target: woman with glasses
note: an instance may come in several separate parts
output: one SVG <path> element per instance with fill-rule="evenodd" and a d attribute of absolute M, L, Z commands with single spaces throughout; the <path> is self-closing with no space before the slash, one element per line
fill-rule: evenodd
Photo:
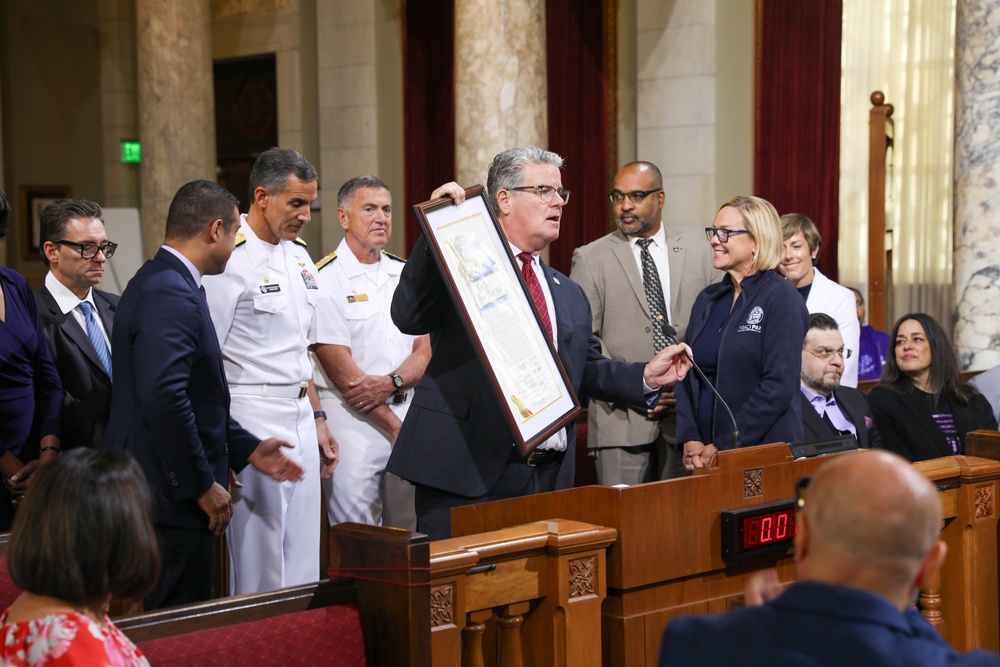
<path fill-rule="evenodd" d="M 946 333 L 937 321 L 925 313 L 910 313 L 897 320 L 890 334 L 890 344 L 893 348 L 888 355 L 879 384 L 868 394 L 869 403 L 882 439 L 882 446 L 914 461 L 964 454 L 966 433 L 978 429 L 997 430 L 997 422 L 989 402 L 973 387 L 962 382 L 956 356 Z"/>
<path fill-rule="evenodd" d="M 836 320 L 847 354 L 844 359 L 844 372 L 840 384 L 850 387 L 856 387 L 858 382 L 858 354 L 860 334 L 860 327 L 854 295 L 850 290 L 824 276 L 815 266 L 822 243 L 822 238 L 816 226 L 808 216 L 796 213 L 781 216 L 783 243 L 783 253 L 779 268 L 786 278 L 802 295 L 809 313 L 827 313 Z"/>
<path fill-rule="evenodd" d="M 17 272 L 0 266 L 0 472 L 9 496 L 0 500 L 0 531 L 10 530 L 16 504 L 20 502 L 27 484 L 37 466 L 60 454 L 59 420 L 63 396 L 62 388 L 41 323 L 36 301 L 28 282 Z M 0 189 L 0 240 L 6 237 L 10 206 L 5 194 Z"/>
<path fill-rule="evenodd" d="M 713 249 L 713 266 L 728 275 L 701 292 L 692 308 L 686 338 L 701 369 L 734 413 L 735 427 L 707 383 L 691 374 L 675 387 L 677 418 L 677 443 L 688 471 L 709 465 L 718 450 L 776 442 L 791 442 L 803 439 L 799 394 L 801 359 L 800 349 L 810 320 L 804 302 L 792 286 L 773 271 L 781 259 L 781 227 L 774 206 L 758 197 L 738 196 L 723 204 L 706 233 Z"/>

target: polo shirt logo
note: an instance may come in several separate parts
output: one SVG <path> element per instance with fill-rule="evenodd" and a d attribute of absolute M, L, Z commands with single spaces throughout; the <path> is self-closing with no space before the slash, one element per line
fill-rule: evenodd
<path fill-rule="evenodd" d="M 752 332 L 759 333 L 763 330 L 759 323 L 763 320 L 764 312 L 760 306 L 755 306 L 751 311 L 748 316 L 745 324 L 738 327 L 737 332 Z"/>

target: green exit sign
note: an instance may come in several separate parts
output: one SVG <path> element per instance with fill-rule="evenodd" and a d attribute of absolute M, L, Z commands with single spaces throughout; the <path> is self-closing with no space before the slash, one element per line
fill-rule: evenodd
<path fill-rule="evenodd" d="M 128 164 L 137 164 L 141 162 L 141 146 L 139 141 L 122 140 L 121 145 L 121 162 Z"/>

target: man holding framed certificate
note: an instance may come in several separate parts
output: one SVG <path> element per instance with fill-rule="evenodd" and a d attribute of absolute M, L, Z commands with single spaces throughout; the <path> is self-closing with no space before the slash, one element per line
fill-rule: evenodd
<path fill-rule="evenodd" d="M 450 537 L 450 511 L 453 507 L 573 487 L 575 432 L 572 420 L 526 454 L 518 444 L 496 390 L 497 373 L 483 363 L 479 340 L 474 341 L 451 295 L 452 286 L 443 276 L 426 233 L 418 241 L 402 273 L 391 307 L 392 319 L 402 332 L 412 335 L 430 334 L 433 354 L 399 434 L 387 470 L 416 484 L 417 529 L 435 539 Z M 599 399 L 635 405 L 655 405 L 659 388 L 684 377 L 690 365 L 683 346 L 669 346 L 647 364 L 614 361 L 601 355 L 599 341 L 592 336 L 591 308 L 583 290 L 567 277 L 541 262 L 538 255 L 559 235 L 560 221 L 570 193 L 562 187 L 560 155 L 534 147 L 519 147 L 497 154 L 489 168 L 488 202 L 496 214 L 542 328 L 551 341 L 573 390 Z M 431 198 L 447 196 L 462 204 L 466 192 L 453 182 L 436 189 Z"/>

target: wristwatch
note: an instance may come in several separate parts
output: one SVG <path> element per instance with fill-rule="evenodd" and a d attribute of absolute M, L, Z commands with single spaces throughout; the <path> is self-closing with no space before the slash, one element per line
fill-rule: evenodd
<path fill-rule="evenodd" d="M 403 390 L 404 382 L 400 375 L 393 373 L 389 373 L 388 375 L 392 380 L 392 382 L 395 388 L 395 393 L 399 393 Z"/>

